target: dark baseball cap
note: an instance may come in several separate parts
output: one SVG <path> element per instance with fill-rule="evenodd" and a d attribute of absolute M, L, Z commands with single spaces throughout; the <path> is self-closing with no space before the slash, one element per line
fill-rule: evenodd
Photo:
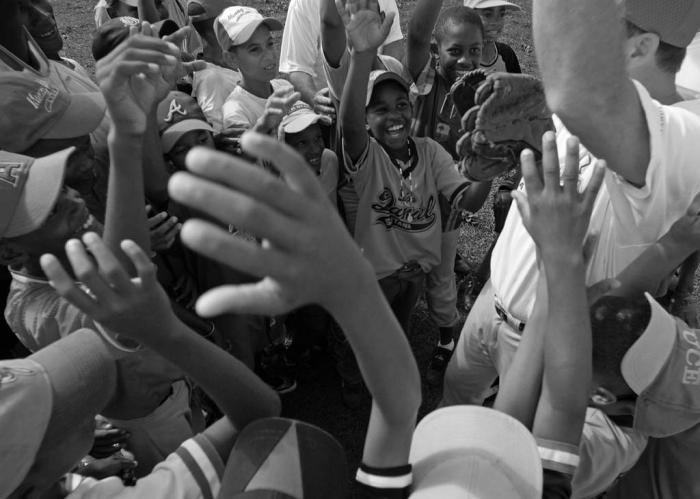
<path fill-rule="evenodd" d="M 682 48 L 687 47 L 700 29 L 700 0 L 625 0 L 625 19 L 643 30 L 657 34 L 662 41 L 670 45 Z"/>
<path fill-rule="evenodd" d="M 142 23 L 138 19 L 127 16 L 114 18 L 100 26 L 93 34 L 92 52 L 93 56 L 96 61 L 107 55 L 120 44 L 128 38 L 131 26 L 138 26 Z M 161 38 L 171 34 L 179 29 L 178 23 L 170 19 L 166 19 L 152 24 L 153 30 Z"/>

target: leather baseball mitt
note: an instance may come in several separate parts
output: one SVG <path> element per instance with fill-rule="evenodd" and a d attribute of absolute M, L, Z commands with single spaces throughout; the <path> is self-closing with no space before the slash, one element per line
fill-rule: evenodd
<path fill-rule="evenodd" d="M 463 173 L 472 180 L 479 181 L 490 180 L 508 170 L 519 166 L 519 157 L 522 150 L 528 148 L 534 150 L 538 161 L 541 155 L 541 141 L 543 133 L 554 128 L 550 111 L 547 106 L 542 85 L 538 79 L 529 75 L 506 73 L 494 73 L 487 75 L 483 70 L 475 70 L 464 75 L 452 85 L 450 92 L 454 106 L 461 115 L 462 135 L 457 144 L 457 151 L 462 159 L 461 166 Z"/>

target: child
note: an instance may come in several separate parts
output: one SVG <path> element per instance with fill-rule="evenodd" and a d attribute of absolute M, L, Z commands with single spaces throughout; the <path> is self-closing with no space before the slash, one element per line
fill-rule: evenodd
<path fill-rule="evenodd" d="M 413 115 L 412 134 L 422 137 L 430 137 L 442 145 L 456 163 L 460 161 L 456 149 L 456 143 L 460 136 L 461 116 L 454 111 L 449 92 L 452 85 L 460 74 L 479 68 L 483 45 L 483 27 L 479 16 L 472 10 L 466 7 L 453 7 L 440 12 L 442 1 L 422 0 L 417 3 L 409 25 L 407 49 L 407 70 L 416 83 L 417 99 Z M 444 196 L 439 196 L 442 223 L 440 263 L 431 270 L 426 283 L 426 298 L 431 319 L 438 326 L 439 340 L 435 347 L 426 375 L 427 382 L 434 385 L 440 384 L 446 367 L 455 345 L 456 328 L 459 324 L 460 316 L 457 307 L 456 265 L 459 216 L 452 218 L 453 223 L 447 224 L 452 207 Z M 434 33 L 437 51 L 431 50 L 431 39 Z"/>
<path fill-rule="evenodd" d="M 437 193 L 443 194 L 455 209 L 478 209 L 488 193 L 490 183 L 471 183 L 459 174 L 451 157 L 438 143 L 428 138 L 409 137 L 412 113 L 408 85 L 397 73 L 382 70 L 370 72 L 378 47 L 386 36 L 391 22 L 390 15 L 383 22 L 376 9 L 370 9 L 366 0 L 348 2 L 342 15 L 348 38 L 353 47 L 348 78 L 341 101 L 340 116 L 347 170 L 353 178 L 360 199 L 355 238 L 374 267 L 378 279 L 402 327 L 407 331 L 410 315 L 422 289 L 426 273 L 440 262 L 440 237 L 441 217 L 437 204 Z M 357 12 L 368 19 L 361 25 L 357 19 Z"/>
<path fill-rule="evenodd" d="M 282 31 L 283 25 L 274 18 L 264 18 L 253 8 L 241 6 L 227 8 L 219 15 L 214 23 L 214 29 L 226 61 L 241 73 L 241 82 L 229 95 L 223 107 L 223 129 L 251 129 L 263 114 L 268 99 L 276 90 L 292 92 L 294 87 L 287 81 L 275 78 L 277 74 L 278 57 L 271 31 Z"/>
<path fill-rule="evenodd" d="M 314 113 L 310 106 L 302 101 L 298 101 L 291 108 L 288 114 L 282 119 L 279 129 L 279 138 L 296 150 L 301 153 L 317 176 L 332 203 L 336 203 L 336 188 L 338 181 L 339 170 L 337 158 L 334 152 L 326 148 L 324 143 L 322 125 L 331 126 L 330 118 Z"/>
<path fill-rule="evenodd" d="M 504 0 L 464 0 L 464 6 L 475 9 L 481 18 L 484 26 L 484 43 L 480 68 L 488 72 L 499 72 L 522 73 L 516 54 L 510 46 L 498 40 L 502 34 L 506 18 L 509 12 L 522 10 L 518 5 Z"/>

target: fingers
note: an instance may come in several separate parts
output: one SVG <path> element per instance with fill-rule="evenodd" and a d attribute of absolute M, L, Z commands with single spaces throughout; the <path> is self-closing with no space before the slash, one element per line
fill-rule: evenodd
<path fill-rule="evenodd" d="M 589 216 L 592 211 L 594 203 L 604 179 L 607 166 L 605 160 L 597 160 L 593 172 L 586 188 L 583 194 L 583 202 L 586 214 Z"/>
<path fill-rule="evenodd" d="M 241 147 L 245 152 L 262 160 L 266 160 L 275 165 L 282 174 L 286 183 L 295 191 L 311 199 L 319 199 L 325 196 L 319 183 L 304 159 L 299 153 L 287 145 L 271 137 L 260 134 L 248 132 L 241 137 Z"/>
<path fill-rule="evenodd" d="M 97 302 L 112 302 L 117 298 L 114 292 L 110 287 L 110 283 L 106 282 L 105 278 L 94 265 L 92 259 L 88 254 L 82 243 L 77 239 L 70 239 L 65 246 L 66 254 L 71 264 L 74 274 L 79 281 L 86 285 Z"/>
<path fill-rule="evenodd" d="M 565 162 L 564 171 L 561 178 L 563 185 L 564 192 L 573 198 L 578 195 L 579 163 L 579 140 L 575 137 L 571 137 L 567 140 L 566 149 Z"/>
<path fill-rule="evenodd" d="M 236 269 L 258 277 L 284 275 L 289 267 L 288 258 L 277 249 L 263 246 L 232 235 L 220 228 L 210 223 L 195 219 L 186 221 L 181 232 L 181 238 L 184 244 L 197 252 Z"/>
<path fill-rule="evenodd" d="M 220 286 L 206 292 L 196 302 L 196 312 L 203 317 L 210 317 L 226 313 L 247 313 L 259 315 L 276 315 L 292 309 L 292 305 L 285 302 L 276 291 L 275 285 L 267 279 L 257 283 L 251 284 Z"/>
<path fill-rule="evenodd" d="M 542 142 L 542 170 L 544 185 L 544 189 L 554 189 L 559 190 L 560 184 L 560 175 L 559 158 L 555 135 L 553 132 L 549 131 L 543 135 Z"/>
<path fill-rule="evenodd" d="M 172 43 L 176 45 L 180 45 L 186 38 L 191 33 L 189 32 L 193 29 L 190 25 L 182 27 L 173 33 L 162 38 L 164 40 L 168 42 Z"/>
<path fill-rule="evenodd" d="M 149 229 L 154 228 L 166 220 L 168 216 L 167 212 L 164 211 L 151 216 L 147 219 L 147 225 Z M 150 208 L 150 204 L 147 208 L 147 213 Z"/>
<path fill-rule="evenodd" d="M 146 291 L 157 284 L 156 267 L 146 254 L 141 247 L 131 240 L 123 240 L 120 246 L 122 250 L 130 259 L 141 281 L 141 285 Z"/>
<path fill-rule="evenodd" d="M 526 149 L 522 151 L 520 158 L 522 172 L 526 190 L 526 191 L 534 195 L 541 192 L 544 186 L 538 169 L 533 151 L 529 149 Z"/>
<path fill-rule="evenodd" d="M 129 276 L 113 253 L 107 247 L 101 238 L 95 232 L 88 232 L 83 237 L 83 241 L 85 245 L 97 261 L 99 273 L 103 275 L 109 285 L 122 293 L 129 293 L 131 289 L 131 281 Z"/>
<path fill-rule="evenodd" d="M 55 256 L 50 254 L 44 254 L 40 259 L 40 264 L 51 285 L 59 295 L 66 299 L 78 308 L 90 316 L 94 315 L 95 303 L 93 299 L 82 290 L 78 286 L 73 278 L 69 275 Z"/>

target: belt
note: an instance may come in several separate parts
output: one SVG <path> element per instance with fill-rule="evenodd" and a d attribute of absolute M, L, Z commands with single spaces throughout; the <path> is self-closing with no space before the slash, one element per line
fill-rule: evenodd
<path fill-rule="evenodd" d="M 498 316 L 505 322 L 516 330 L 516 331 L 521 332 L 524 330 L 526 323 L 519 320 L 514 317 L 510 314 L 496 301 L 495 304 L 495 309 Z"/>

